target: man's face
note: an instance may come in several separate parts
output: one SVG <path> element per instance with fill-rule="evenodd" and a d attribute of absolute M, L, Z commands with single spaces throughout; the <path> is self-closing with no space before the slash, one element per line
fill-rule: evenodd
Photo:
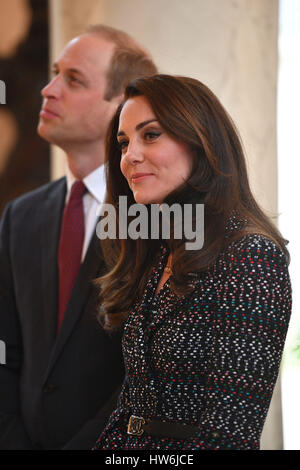
<path fill-rule="evenodd" d="M 74 39 L 65 47 L 54 66 L 54 77 L 42 91 L 43 101 L 38 128 L 39 135 L 48 141 L 57 145 L 67 151 L 71 151 L 75 149 L 83 151 L 91 146 L 95 147 L 98 143 L 102 143 L 110 120 L 115 111 L 118 104 L 117 98 L 107 102 L 104 98 L 106 87 L 106 74 L 115 46 L 114 44 L 96 35 L 88 34 Z"/>

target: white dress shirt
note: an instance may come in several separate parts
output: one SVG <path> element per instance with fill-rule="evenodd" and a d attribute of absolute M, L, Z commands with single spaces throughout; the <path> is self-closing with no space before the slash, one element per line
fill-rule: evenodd
<path fill-rule="evenodd" d="M 106 186 L 104 170 L 104 165 L 102 165 L 96 169 L 82 180 L 88 190 L 83 197 L 84 220 L 85 226 L 85 233 L 81 261 L 82 263 L 85 256 L 90 242 L 95 230 L 98 216 L 100 208 L 105 198 Z M 70 194 L 72 186 L 76 180 L 76 179 L 68 167 L 66 170 L 67 190 L 65 204 L 67 204 Z"/>

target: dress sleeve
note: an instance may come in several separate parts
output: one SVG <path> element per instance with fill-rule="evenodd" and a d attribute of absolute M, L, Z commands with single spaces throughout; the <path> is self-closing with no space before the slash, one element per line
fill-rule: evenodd
<path fill-rule="evenodd" d="M 229 250 L 220 260 L 218 267 L 220 274 L 216 282 L 216 298 L 213 323 L 213 341 L 210 360 L 211 364 L 205 394 L 205 409 L 202 417 L 197 448 L 202 449 L 257 449 L 278 373 L 291 311 L 291 289 L 286 260 L 282 252 L 271 240 L 259 235 L 243 237 L 237 244 L 235 250 Z"/>
<path fill-rule="evenodd" d="M 124 411 L 128 405 L 127 403 L 129 399 L 129 387 L 127 378 L 125 375 L 121 389 L 118 390 L 119 394 L 117 401 L 115 410 L 111 414 L 108 421 L 106 426 L 100 435 L 95 444 L 92 450 L 112 450 L 113 448 L 112 437 L 119 432 L 122 435 L 125 420 L 122 417 Z"/>

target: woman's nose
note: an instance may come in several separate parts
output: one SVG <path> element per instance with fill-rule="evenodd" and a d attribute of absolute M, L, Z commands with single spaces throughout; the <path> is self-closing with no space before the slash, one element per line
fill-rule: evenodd
<path fill-rule="evenodd" d="M 125 154 L 123 158 L 126 159 L 127 162 L 131 164 L 136 164 L 142 162 L 144 159 L 144 154 L 141 147 L 138 143 L 129 143 Z"/>

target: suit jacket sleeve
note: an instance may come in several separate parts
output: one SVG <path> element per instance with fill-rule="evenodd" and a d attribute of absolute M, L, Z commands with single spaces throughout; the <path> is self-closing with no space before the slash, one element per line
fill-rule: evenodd
<path fill-rule="evenodd" d="M 0 449 L 31 449 L 32 445 L 22 422 L 20 412 L 19 379 L 22 358 L 22 343 L 17 308 L 14 292 L 13 270 L 10 261 L 10 246 L 9 242 L 10 236 L 10 214 L 11 206 L 8 206 L 5 211 L 0 223 L 0 339 L 3 343 L 5 347 L 5 358 L 0 365 Z"/>
<path fill-rule="evenodd" d="M 118 398 L 120 394 L 121 390 L 121 385 L 115 391 L 110 398 L 93 419 L 89 420 L 77 434 L 64 446 L 62 450 L 91 450 L 94 446 L 97 440 L 107 424 L 110 416 L 117 406 Z"/>

